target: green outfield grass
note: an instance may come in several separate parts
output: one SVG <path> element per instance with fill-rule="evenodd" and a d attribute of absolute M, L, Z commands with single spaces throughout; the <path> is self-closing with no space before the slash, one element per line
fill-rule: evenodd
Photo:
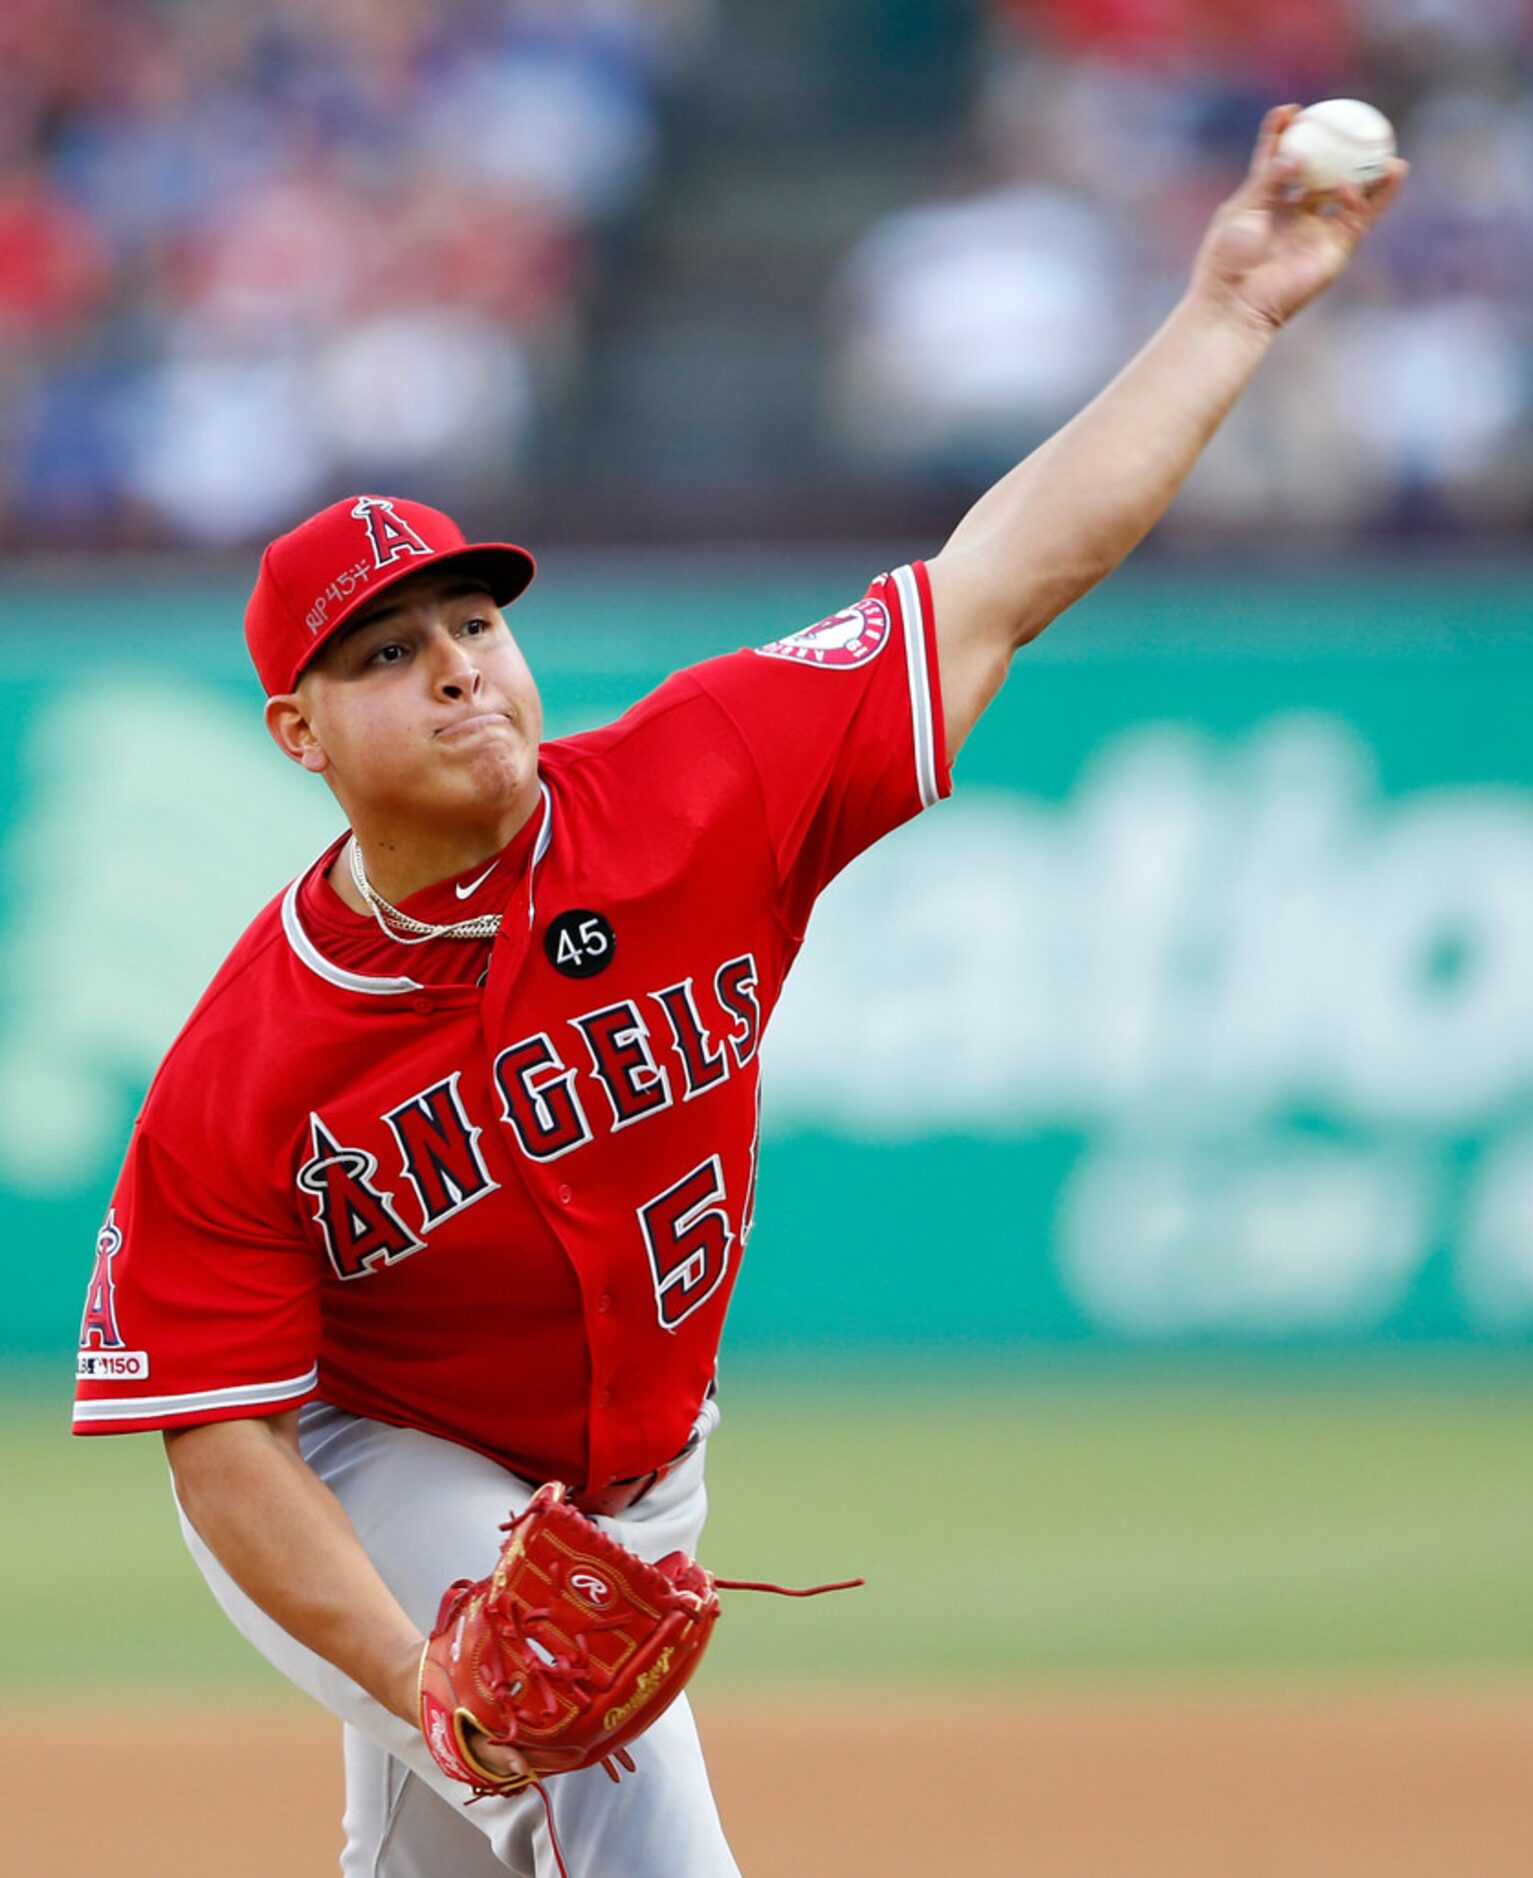
<path fill-rule="evenodd" d="M 837 1390 L 806 1379 L 735 1381 L 711 1461 L 713 1512 L 704 1554 L 721 1573 L 799 1582 L 865 1572 L 868 1589 L 806 1605 L 733 1594 L 709 1664 L 713 1680 L 993 1675 L 1002 1678 L 1431 1669 L 1480 1671 L 1533 1664 L 1532 1379 L 1509 1367 L 1431 1364 L 1366 1370 L 1096 1370 L 1018 1378 L 940 1369 L 900 1380 L 867 1364 Z M 11 1393 L 0 1443 L 9 1510 L 0 1568 L 0 1687 L 10 1690 L 139 1679 L 170 1690 L 235 1679 L 277 1684 L 218 1616 L 178 1543 L 156 1439 L 69 1440 L 61 1406 Z"/>

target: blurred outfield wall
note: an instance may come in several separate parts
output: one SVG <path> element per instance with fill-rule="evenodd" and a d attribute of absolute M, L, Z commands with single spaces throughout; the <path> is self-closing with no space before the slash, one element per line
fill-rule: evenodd
<path fill-rule="evenodd" d="M 1338 1345 L 1431 1339 L 1490 1346 L 1533 1333 L 1533 635 L 1526 572 L 1435 568 L 1212 577 L 1128 569 L 1030 649 L 958 763 L 956 796 L 858 862 L 827 895 L 767 1046 L 766 1142 L 758 1217 L 731 1324 L 732 1347 Z M 159 1054 L 240 927 L 339 827 L 329 795 L 267 744 L 238 632 L 243 580 L 58 577 L 0 581 L 0 758 L 6 786 L 0 869 L 0 1217 L 8 1274 L 4 1352 L 68 1356 L 94 1239 L 135 1104 Z M 787 577 L 776 564 L 565 560 L 554 554 L 515 621 L 544 689 L 552 735 L 612 716 L 675 664 L 776 636 L 855 598 L 877 565 L 855 557 Z"/>

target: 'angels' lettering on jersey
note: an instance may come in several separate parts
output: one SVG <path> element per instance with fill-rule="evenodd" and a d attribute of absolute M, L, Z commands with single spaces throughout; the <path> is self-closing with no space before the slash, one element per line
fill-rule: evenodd
<path fill-rule="evenodd" d="M 706 1018 L 698 1007 L 692 977 L 647 994 L 665 1021 L 670 1069 L 656 1058 L 652 1028 L 638 1002 L 629 998 L 571 1018 L 567 1027 L 582 1043 L 590 1066 L 584 1077 L 606 1097 L 598 1129 L 577 1090 L 581 1069 L 563 1057 L 546 1031 L 519 1040 L 497 1054 L 491 1072 L 503 1105 L 499 1117 L 527 1160 L 545 1163 L 669 1108 L 677 1095 L 688 1102 L 728 1079 L 752 1061 L 759 1039 L 758 967 L 749 952 L 727 960 L 712 974 L 713 1004 Z M 335 1276 L 348 1281 L 391 1266 L 421 1249 L 431 1231 L 498 1188 L 479 1145 L 484 1130 L 470 1117 L 458 1069 L 382 1114 L 379 1121 L 391 1131 L 413 1199 L 411 1224 L 402 1217 L 397 1192 L 378 1185 L 378 1157 L 363 1146 L 342 1142 L 317 1112 L 309 1116 L 310 1153 L 295 1177 L 311 1204 Z M 703 1300 L 691 1280 L 684 1288 L 689 1311 Z"/>
<path fill-rule="evenodd" d="M 454 1073 L 392 1109 L 383 1118 L 393 1133 L 401 1158 L 401 1171 L 415 1191 L 424 1232 L 445 1222 L 496 1188 L 478 1144 L 483 1130 L 471 1124 L 460 1089 L 461 1070 Z"/>
<path fill-rule="evenodd" d="M 395 1207 L 393 1195 L 376 1187 L 377 1158 L 369 1152 L 337 1142 L 316 1113 L 309 1118 L 313 1153 L 298 1172 L 297 1185 L 314 1199 L 315 1214 L 333 1270 L 343 1280 L 355 1279 L 382 1265 L 390 1265 L 422 1249 L 424 1242 L 406 1226 Z"/>
<path fill-rule="evenodd" d="M 714 1028 L 699 1013 L 691 978 L 644 995 L 659 1006 L 670 1038 L 665 1050 L 674 1060 L 674 1073 L 657 1059 L 650 1025 L 637 1002 L 627 998 L 569 1019 L 589 1063 L 588 1080 L 595 1082 L 605 1097 L 604 1132 L 616 1132 L 672 1106 L 677 1087 L 688 1102 L 729 1078 L 730 1064 L 721 1040 L 727 1041 L 737 1068 L 743 1070 L 756 1054 L 761 1021 L 756 960 L 749 952 L 724 961 L 713 974 Z M 495 1058 L 493 1075 L 503 1103 L 501 1119 L 510 1126 L 523 1153 L 536 1162 L 557 1159 L 595 1139 L 597 1132 L 576 1087 L 579 1071 L 562 1057 L 546 1031 L 511 1044 Z"/>

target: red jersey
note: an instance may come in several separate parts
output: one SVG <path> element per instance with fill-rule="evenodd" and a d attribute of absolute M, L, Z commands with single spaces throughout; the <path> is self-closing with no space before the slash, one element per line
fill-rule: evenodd
<path fill-rule="evenodd" d="M 341 842 L 254 920 L 164 1060 L 139 1116 L 97 1253 L 81 1334 L 76 1431 L 102 1434 L 280 1412 L 317 1395 L 350 1411 L 468 1444 L 525 1475 L 597 1487 L 648 1472 L 683 1446 L 711 1385 L 725 1312 L 750 1228 L 756 1175 L 758 1046 L 819 890 L 862 848 L 950 789 L 926 571 L 918 564 L 877 580 L 860 604 L 771 646 L 721 657 L 676 674 L 611 726 L 542 746 L 540 806 L 500 857 L 412 897 L 403 909 L 431 923 L 500 910 L 496 938 L 402 944 L 345 906 L 325 877 Z"/>

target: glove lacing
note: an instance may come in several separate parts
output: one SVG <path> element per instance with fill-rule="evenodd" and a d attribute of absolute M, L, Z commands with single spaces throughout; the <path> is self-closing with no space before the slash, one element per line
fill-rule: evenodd
<path fill-rule="evenodd" d="M 629 1618 L 623 1610 L 605 1618 L 591 1614 L 584 1632 L 560 1647 L 533 1633 L 536 1627 L 550 1627 L 551 1608 L 515 1603 L 501 1591 L 492 1594 L 485 1607 L 494 1609 L 504 1628 L 493 1632 L 485 1663 L 487 1680 L 496 1695 L 551 1722 L 557 1716 L 562 1700 L 577 1708 L 585 1707 L 590 1697 L 611 1686 L 615 1675 L 591 1656 L 590 1639 L 594 1634 L 621 1627 Z M 515 1736 L 491 1737 L 499 1745 L 516 1746 Z"/>

